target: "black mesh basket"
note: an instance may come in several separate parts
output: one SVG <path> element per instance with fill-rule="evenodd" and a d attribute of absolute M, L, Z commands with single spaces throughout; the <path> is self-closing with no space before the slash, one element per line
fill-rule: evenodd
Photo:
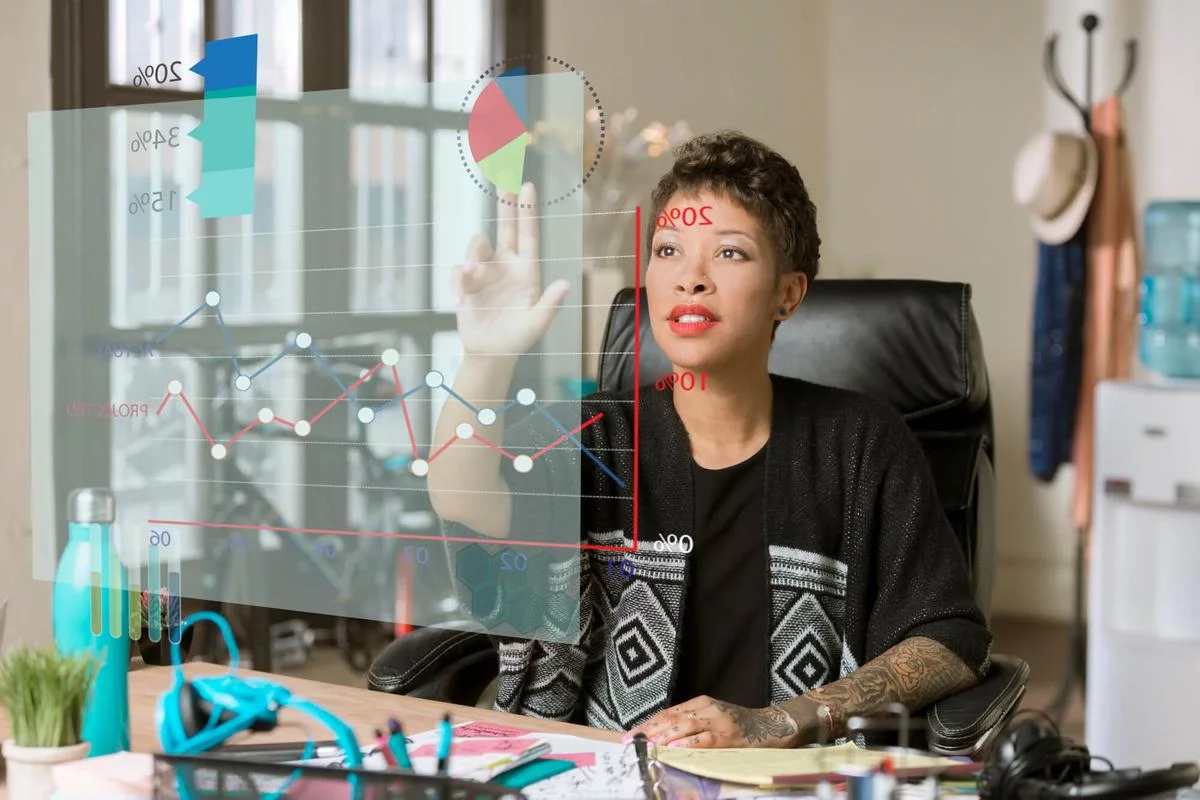
<path fill-rule="evenodd" d="M 434 776 L 329 766 L 301 766 L 236 759 L 155 754 L 154 800 L 527 800 L 520 792 L 503 786 Z"/>

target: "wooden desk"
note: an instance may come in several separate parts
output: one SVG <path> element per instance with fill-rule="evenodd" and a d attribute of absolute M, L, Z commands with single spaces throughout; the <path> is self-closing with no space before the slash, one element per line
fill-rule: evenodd
<path fill-rule="evenodd" d="M 393 716 L 401 720 L 407 732 L 420 732 L 434 728 L 444 713 L 449 712 L 454 723 L 475 720 L 509 725 L 539 732 L 571 734 L 602 741 L 619 742 L 621 734 L 577 725 L 542 720 L 471 707 L 446 704 L 284 676 L 241 670 L 240 674 L 284 684 L 293 692 L 315 702 L 341 717 L 364 744 L 373 739 L 373 729 L 384 727 L 388 717 Z M 155 710 L 159 696 L 171 686 L 173 669 L 166 667 L 143 667 L 132 669 L 129 678 L 129 696 L 131 727 L 131 749 L 141 752 L 156 752 L 160 747 L 155 719 Z M 274 732 L 253 734 L 252 742 L 298 741 L 310 736 L 316 741 L 332 738 L 325 728 L 301 713 L 285 711 L 281 716 L 282 725 Z M 225 673 L 228 668 L 204 663 L 190 663 L 185 666 L 185 673 L 192 677 Z M 0 741 L 11 735 L 7 718 L 0 708 Z M 0 782 L 0 800 L 6 800 L 7 794 Z M 236 741 L 250 740 L 247 734 Z"/>

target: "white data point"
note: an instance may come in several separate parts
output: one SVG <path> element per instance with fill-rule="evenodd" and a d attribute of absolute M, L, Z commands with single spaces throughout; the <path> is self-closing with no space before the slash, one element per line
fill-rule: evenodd
<path fill-rule="evenodd" d="M 251 385 L 251 380 L 249 376 L 243 375 L 238 375 L 234 382 L 234 386 L 240 391 L 246 391 L 250 389 Z"/>
<path fill-rule="evenodd" d="M 312 338 L 310 334 L 303 332 L 297 334 L 295 341 L 296 346 L 301 349 L 306 349 L 312 346 Z"/>
<path fill-rule="evenodd" d="M 171 380 L 168 384 L 167 390 L 170 395 L 179 395 L 182 391 L 182 383 L 178 380 Z"/>
<path fill-rule="evenodd" d="M 311 424 L 305 420 L 301 420 L 295 423 L 294 428 L 295 433 L 299 436 L 304 437 L 308 436 L 311 432 L 312 428 Z"/>
<path fill-rule="evenodd" d="M 215 307 L 219 305 L 221 299 L 220 294 L 216 291 L 209 291 L 205 296 L 205 304 L 210 307 Z"/>
<path fill-rule="evenodd" d="M 527 455 L 517 455 L 513 461 L 513 466 L 516 471 L 522 473 L 527 473 L 531 471 L 533 466 L 533 459 Z"/>
<path fill-rule="evenodd" d="M 478 421 L 485 426 L 489 426 L 495 423 L 497 419 L 497 413 L 492 409 L 485 408 L 480 410 L 477 415 Z"/>
<path fill-rule="evenodd" d="M 381 359 L 384 364 L 388 366 L 394 366 L 398 364 L 400 356 L 398 350 L 391 348 L 389 348 L 384 350 L 381 355 Z"/>
<path fill-rule="evenodd" d="M 533 389 L 525 388 L 517 392 L 517 402 L 522 405 L 527 406 L 532 405 L 536 400 L 536 394 Z"/>
<path fill-rule="evenodd" d="M 428 373 L 425 377 L 425 382 L 428 387 L 434 388 L 442 386 L 444 382 L 444 377 L 441 372 L 434 370 Z"/>
<path fill-rule="evenodd" d="M 410 464 L 410 469 L 413 474 L 418 477 L 425 477 L 429 471 L 429 463 L 423 459 L 416 459 Z"/>
<path fill-rule="evenodd" d="M 375 418 L 375 413 L 373 409 L 365 407 L 361 407 L 356 414 L 359 421 L 365 424 L 372 422 Z"/>
<path fill-rule="evenodd" d="M 472 438 L 474 434 L 474 427 L 468 423 L 460 423 L 456 428 L 456 435 L 461 439 L 468 439 Z"/>
<path fill-rule="evenodd" d="M 265 408 L 260 409 L 257 416 L 260 422 L 264 424 L 271 423 L 275 417 L 274 412 L 269 408 Z"/>
<path fill-rule="evenodd" d="M 227 450 L 225 446 L 221 444 L 214 444 L 211 448 L 211 454 L 214 459 L 219 460 L 223 460 L 227 454 Z"/>

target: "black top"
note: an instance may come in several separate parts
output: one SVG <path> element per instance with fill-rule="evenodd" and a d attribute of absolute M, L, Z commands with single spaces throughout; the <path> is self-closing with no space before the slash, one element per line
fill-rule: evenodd
<path fill-rule="evenodd" d="M 684 602 L 681 649 L 673 702 L 680 703 L 702 695 L 755 709 L 769 705 L 767 657 L 769 638 L 769 614 L 768 569 L 763 519 L 766 483 L 766 448 L 735 466 L 712 470 L 693 464 L 695 541 L 689 557 L 690 573 Z"/>

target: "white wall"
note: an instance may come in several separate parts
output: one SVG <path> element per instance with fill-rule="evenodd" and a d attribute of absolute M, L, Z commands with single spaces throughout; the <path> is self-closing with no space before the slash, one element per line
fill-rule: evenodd
<path fill-rule="evenodd" d="M 825 104 L 828 0 L 751 0 L 733 5 L 726 0 L 603 0 L 550 0 L 546 4 L 546 53 L 565 59 L 585 72 L 606 111 L 616 114 L 631 106 L 639 110 L 641 119 L 671 123 L 684 118 L 697 133 L 732 127 L 769 144 L 797 164 L 820 210 L 826 207 L 827 181 Z"/>
<path fill-rule="evenodd" d="M 32 563 L 29 496 L 30 488 L 29 420 L 30 416 L 28 277 L 29 271 L 27 196 L 27 113 L 50 108 L 50 0 L 24 0 L 5 4 L 5 21 L 0 26 L 0 73 L 9 78 L 0 83 L 0 276 L 5 290 L 0 297 L 0 359 L 4 374 L 4 391 L 0 393 L 0 418 L 5 419 L 5 441 L 0 450 L 0 597 L 10 597 L 4 647 L 20 642 L 45 644 L 52 640 L 50 625 L 50 583 L 32 580 Z"/>
<path fill-rule="evenodd" d="M 831 6 L 829 81 L 829 207 L 825 217 L 829 256 L 850 263 L 872 263 L 877 277 L 912 277 L 970 282 L 990 373 L 997 435 L 998 531 L 994 613 L 1057 617 L 1071 608 L 1070 530 L 1066 520 L 1069 486 L 1041 486 L 1030 477 L 1027 465 L 1031 312 L 1036 266 L 1034 238 L 1011 198 L 1011 160 L 1023 141 L 1041 126 L 1043 9 L 1040 0 L 1013 0 L 1003 3 L 954 0 L 910 0 L 888 4 L 862 0 L 839 0 Z"/>

